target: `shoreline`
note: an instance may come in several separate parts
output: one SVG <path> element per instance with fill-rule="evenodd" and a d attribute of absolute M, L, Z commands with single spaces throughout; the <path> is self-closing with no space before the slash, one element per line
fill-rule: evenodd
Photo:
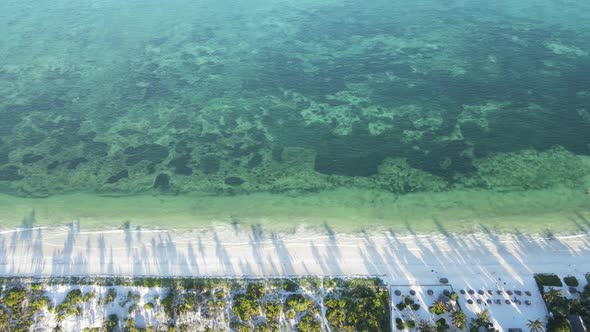
<path fill-rule="evenodd" d="M 350 233 L 391 230 L 403 233 L 424 233 L 428 234 L 447 233 L 469 234 L 480 231 L 500 233 L 540 233 L 551 234 L 576 233 L 590 231 L 590 197 L 584 192 L 561 188 L 544 190 L 502 193 L 483 190 L 459 190 L 437 193 L 419 193 L 397 196 L 386 192 L 366 190 L 346 189 L 294 195 L 265 193 L 229 196 L 214 196 L 198 193 L 174 196 L 162 195 L 143 195 L 112 197 L 82 193 L 53 196 L 46 198 L 25 198 L 0 194 L 0 231 L 20 227 L 48 226 L 59 227 L 76 220 L 87 230 L 122 229 L 127 224 L 144 229 L 192 230 L 226 225 L 251 227 L 256 226 L 288 233 L 296 232 L 299 227 L 331 230 L 335 232 Z"/>

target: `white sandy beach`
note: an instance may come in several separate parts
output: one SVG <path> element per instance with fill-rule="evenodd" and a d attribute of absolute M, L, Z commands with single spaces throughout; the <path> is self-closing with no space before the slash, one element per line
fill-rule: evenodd
<path fill-rule="evenodd" d="M 571 274 L 581 277 L 590 270 L 590 234 L 556 236 L 550 239 L 535 235 L 496 235 L 490 232 L 459 235 L 394 234 L 389 232 L 350 234 L 338 234 L 301 229 L 293 234 L 267 233 L 262 227 L 234 228 L 230 226 L 188 231 L 127 230 L 83 231 L 74 222 L 72 226 L 7 230 L 0 232 L 0 276 L 74 276 L 91 275 L 162 276 L 267 277 L 301 275 L 358 276 L 380 276 L 394 288 L 398 285 L 410 286 L 420 291 L 419 285 L 437 285 L 441 277 L 448 278 L 453 289 L 529 290 L 533 292 L 532 306 L 512 309 L 507 305 L 488 308 L 502 327 L 525 327 L 526 319 L 545 319 L 546 312 L 533 279 L 533 273 L 556 273 L 562 276 Z M 486 306 L 463 304 L 472 316 Z"/>

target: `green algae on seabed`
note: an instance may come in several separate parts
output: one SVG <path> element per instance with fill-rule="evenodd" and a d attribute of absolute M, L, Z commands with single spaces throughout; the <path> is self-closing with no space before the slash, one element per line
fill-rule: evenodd
<path fill-rule="evenodd" d="M 352 189 L 344 189 L 296 195 L 261 193 L 247 195 L 217 196 L 196 193 L 177 196 L 155 196 L 145 195 L 121 197 L 103 197 L 90 194 L 59 195 L 46 198 L 22 198 L 0 194 L 0 225 L 4 228 L 12 228 L 22 225 L 23 220 L 28 220 L 27 226 L 58 225 L 78 220 L 84 229 L 120 228 L 127 221 L 134 227 L 169 229 L 196 229 L 225 224 L 260 225 L 266 229 L 278 231 L 291 231 L 300 226 L 330 229 L 343 232 L 389 230 L 398 232 L 439 233 L 451 232 L 456 233 L 479 231 L 483 228 L 498 232 L 551 233 L 570 233 L 590 230 L 590 196 L 583 192 L 564 188 L 503 193 L 486 190 L 459 190 L 442 193 L 420 193 L 397 196 L 387 192 Z"/>

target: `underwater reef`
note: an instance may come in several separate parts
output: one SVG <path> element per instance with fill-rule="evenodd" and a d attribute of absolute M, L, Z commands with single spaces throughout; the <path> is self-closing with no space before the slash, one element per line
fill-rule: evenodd
<path fill-rule="evenodd" d="M 65 2 L 70 12 L 51 7 L 31 10 L 25 2 L 6 4 L 12 18 L 0 24 L 10 34 L 0 48 L 0 191 L 23 196 L 42 196 L 75 191 L 129 194 L 150 191 L 169 193 L 200 191 L 215 193 L 302 192 L 348 187 L 371 188 L 400 193 L 471 188 L 498 190 L 527 190 L 563 186 L 584 190 L 590 186 L 590 27 L 573 27 L 513 15 L 499 8 L 454 5 L 454 1 L 426 5 L 390 4 L 379 1 L 359 7 L 348 1 L 289 4 L 289 10 L 270 6 L 237 12 L 203 8 L 199 14 L 157 11 L 154 5 L 116 5 L 111 1 L 97 1 L 92 9 Z M 43 10 L 57 17 L 56 22 L 38 20 Z M 113 16 L 106 31 L 100 17 Z M 571 6 L 588 6 L 574 1 Z"/>

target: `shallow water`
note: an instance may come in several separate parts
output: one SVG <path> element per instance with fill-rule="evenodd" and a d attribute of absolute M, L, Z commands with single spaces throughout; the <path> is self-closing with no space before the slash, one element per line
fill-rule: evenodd
<path fill-rule="evenodd" d="M 342 214 L 354 220 L 382 220 L 384 224 L 402 223 L 403 215 L 389 204 L 362 201 L 364 196 L 380 197 L 384 202 L 436 196 L 458 201 L 465 211 L 478 210 L 463 192 L 477 192 L 496 201 L 511 199 L 522 203 L 520 215 L 588 212 L 590 180 L 590 30 L 590 6 L 587 1 L 364 1 L 162 1 L 64 0 L 47 3 L 6 0 L 0 7 L 0 191 L 18 197 L 44 197 L 80 193 L 92 195 L 88 207 L 102 201 L 95 195 L 154 196 L 183 201 L 204 193 L 211 201 L 208 213 L 185 212 L 188 219 L 229 219 L 233 205 L 246 200 L 252 210 L 282 201 L 286 209 L 253 213 L 261 220 L 341 219 Z M 363 193 L 336 207 L 317 197 L 330 197 L 329 201 L 341 201 L 343 192 Z M 418 208 L 414 220 L 428 220 L 439 207 Z M 559 204 L 565 191 L 576 197 L 567 208 Z M 297 203 L 318 200 L 315 210 Z M 12 205 L 10 196 L 2 196 L 2 206 Z M 539 197 L 535 203 L 515 197 Z M 474 219 L 466 218 L 462 227 L 469 228 Z M 484 209 L 492 217 L 497 212 Z"/>

